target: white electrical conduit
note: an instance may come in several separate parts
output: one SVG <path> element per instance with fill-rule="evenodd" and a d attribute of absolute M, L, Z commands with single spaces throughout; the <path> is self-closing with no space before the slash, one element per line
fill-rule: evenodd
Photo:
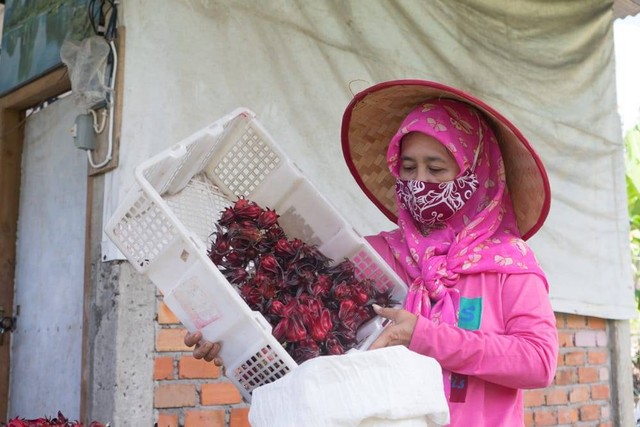
<path fill-rule="evenodd" d="M 105 128 L 107 111 L 106 109 L 103 109 L 101 114 L 102 118 L 101 124 L 98 127 L 98 119 L 95 110 L 91 109 L 89 109 L 89 111 L 93 117 L 93 128 L 96 134 L 101 134 Z"/>
<path fill-rule="evenodd" d="M 95 164 L 92 157 L 92 150 L 87 150 L 87 155 L 90 165 L 95 169 L 101 168 L 107 165 L 112 158 L 113 144 L 114 111 L 114 98 L 113 93 L 115 86 L 116 71 L 118 62 L 117 59 L 117 54 L 114 42 L 110 40 L 109 44 L 113 54 L 113 60 L 112 75 L 110 80 L 108 100 L 109 116 L 109 124 L 108 147 L 106 157 L 102 162 Z M 90 110 L 94 117 L 94 129 L 97 133 L 101 133 L 104 128 L 104 114 L 103 117 L 103 121 L 98 132 L 97 123 L 97 118 L 94 111 Z"/>

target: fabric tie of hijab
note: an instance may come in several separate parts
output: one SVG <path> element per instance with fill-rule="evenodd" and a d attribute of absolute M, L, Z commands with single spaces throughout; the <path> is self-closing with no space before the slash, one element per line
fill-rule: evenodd
<path fill-rule="evenodd" d="M 421 277 L 417 277 L 411 284 L 405 303 L 405 308 L 415 314 L 421 315 L 431 319 L 436 323 L 444 323 L 453 325 L 457 322 L 456 313 L 459 307 L 460 297 L 458 290 L 444 285 L 443 280 L 437 279 L 427 283 Z"/>
<path fill-rule="evenodd" d="M 546 279 L 532 252 L 520 236 L 508 192 L 503 161 L 495 135 L 481 113 L 465 103 L 448 99 L 433 99 L 419 105 L 409 113 L 390 142 L 387 154 L 388 167 L 395 178 L 399 178 L 400 157 L 402 137 L 412 132 L 419 132 L 435 138 L 449 150 L 460 168 L 460 177 L 474 165 L 479 187 L 465 205 L 443 224 L 427 231 L 416 224 L 409 210 L 403 208 L 397 194 L 398 210 L 398 229 L 381 234 L 388 244 L 394 256 L 412 278 L 404 309 L 433 320 L 437 323 L 457 324 L 460 296 L 455 286 L 461 274 L 468 274 L 488 272 L 513 274 L 530 273 L 539 275 L 546 284 Z"/>

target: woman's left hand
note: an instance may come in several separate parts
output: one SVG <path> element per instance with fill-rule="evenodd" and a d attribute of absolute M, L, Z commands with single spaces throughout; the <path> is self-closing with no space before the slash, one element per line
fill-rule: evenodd
<path fill-rule="evenodd" d="M 392 321 L 392 324 L 385 327 L 379 336 L 370 347 L 371 350 L 395 345 L 401 345 L 408 346 L 410 342 L 417 320 L 417 316 L 403 309 L 391 308 L 384 308 L 374 304 L 373 307 L 376 314 Z"/>

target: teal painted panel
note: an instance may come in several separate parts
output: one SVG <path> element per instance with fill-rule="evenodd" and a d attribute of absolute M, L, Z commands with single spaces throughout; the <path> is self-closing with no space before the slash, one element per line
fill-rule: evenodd
<path fill-rule="evenodd" d="M 6 0 L 0 58 L 0 96 L 12 91 L 46 73 L 63 65 L 60 58 L 60 48 L 67 37 L 80 40 L 92 34 L 91 25 L 88 16 L 88 0 Z"/>

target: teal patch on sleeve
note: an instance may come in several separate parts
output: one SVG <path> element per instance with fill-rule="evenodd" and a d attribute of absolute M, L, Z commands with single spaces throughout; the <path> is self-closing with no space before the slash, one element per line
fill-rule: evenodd
<path fill-rule="evenodd" d="M 475 330 L 479 329 L 481 320 L 482 310 L 482 298 L 467 298 L 461 297 L 458 324 L 459 328 L 469 330 Z"/>

